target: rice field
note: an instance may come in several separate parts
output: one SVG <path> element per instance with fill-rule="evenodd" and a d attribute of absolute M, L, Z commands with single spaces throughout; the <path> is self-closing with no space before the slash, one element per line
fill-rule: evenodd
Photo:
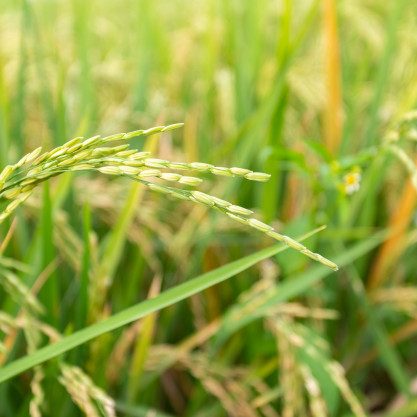
<path fill-rule="evenodd" d="M 0 417 L 114 417 L 413 417 L 417 415 L 417 256 L 417 152 L 417 3 L 404 0 L 170 0 L 1 0 L 0 5 Z"/>

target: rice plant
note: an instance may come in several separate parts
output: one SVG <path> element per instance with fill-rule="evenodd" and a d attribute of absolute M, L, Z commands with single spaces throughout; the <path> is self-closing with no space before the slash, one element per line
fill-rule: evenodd
<path fill-rule="evenodd" d="M 103 416 L 364 417 L 411 417 L 416 414 L 414 353 L 417 304 L 415 273 L 417 181 L 416 154 L 417 120 L 416 5 L 411 1 L 343 0 L 229 0 L 163 1 L 3 0 L 0 4 L 0 416 Z"/>
<path fill-rule="evenodd" d="M 0 222 L 4 221 L 10 215 L 30 196 L 37 185 L 50 178 L 66 172 L 93 170 L 110 175 L 124 176 L 140 182 L 153 191 L 168 195 L 180 199 L 199 203 L 216 209 L 227 215 L 232 219 L 258 230 L 317 261 L 337 271 L 337 265 L 318 254 L 310 251 L 302 244 L 287 236 L 279 234 L 270 226 L 252 217 L 252 211 L 229 202 L 199 191 L 190 191 L 153 183 L 148 179 L 159 179 L 184 185 L 197 186 L 203 181 L 199 178 L 164 171 L 169 170 L 208 172 L 215 175 L 231 177 L 235 176 L 255 181 L 265 181 L 269 179 L 268 174 L 235 167 L 231 168 L 220 167 L 200 162 L 187 163 L 175 162 L 160 159 L 150 158 L 148 152 L 139 152 L 129 149 L 127 145 L 100 147 L 119 140 L 125 141 L 134 137 L 169 131 L 178 127 L 178 125 L 165 126 L 119 134 L 106 137 L 95 136 L 88 139 L 76 138 L 46 153 L 41 154 L 41 147 L 21 158 L 16 164 L 6 166 L 0 174 L 0 200 L 5 206 L 0 215 Z"/>

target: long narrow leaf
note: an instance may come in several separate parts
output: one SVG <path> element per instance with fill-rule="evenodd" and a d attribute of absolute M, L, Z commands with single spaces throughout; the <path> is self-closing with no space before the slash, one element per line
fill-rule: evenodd
<path fill-rule="evenodd" d="M 166 291 L 154 298 L 147 300 L 120 312 L 107 319 L 76 332 L 71 335 L 65 337 L 59 341 L 43 348 L 27 356 L 12 362 L 0 370 L 0 383 L 5 381 L 33 367 L 58 356 L 99 336 L 105 333 L 116 329 L 166 307 L 170 306 L 207 288 L 226 280 L 247 269 L 262 260 L 272 256 L 287 248 L 280 245 L 276 245 L 267 248 L 192 279 Z"/>

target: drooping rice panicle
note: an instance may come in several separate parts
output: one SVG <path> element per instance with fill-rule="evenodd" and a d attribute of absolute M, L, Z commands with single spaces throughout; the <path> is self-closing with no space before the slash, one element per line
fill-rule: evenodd
<path fill-rule="evenodd" d="M 61 375 L 58 380 L 65 388 L 68 392 L 73 400 L 87 416 L 93 416 L 116 417 L 114 400 L 101 389 L 95 385 L 93 381 L 78 367 L 65 364 L 60 365 Z"/>
<path fill-rule="evenodd" d="M 43 312 L 43 307 L 36 298 L 30 291 L 30 290 L 19 278 L 15 273 L 6 269 L 0 267 L 0 286 L 9 294 L 11 298 L 15 300 L 19 303 L 27 308 L 27 309 L 36 313 L 40 313 Z"/>
<path fill-rule="evenodd" d="M 300 243 L 288 236 L 279 233 L 273 229 L 273 227 L 254 218 L 249 217 L 253 212 L 247 209 L 202 192 L 196 191 L 180 190 L 170 187 L 160 185 L 141 180 L 146 186 L 152 190 L 165 194 L 170 195 L 176 198 L 197 202 L 216 209 L 226 214 L 232 219 L 252 228 L 256 229 L 294 249 L 334 270 L 338 270 L 337 264 L 325 258 L 321 255 L 313 252 Z"/>
<path fill-rule="evenodd" d="M 13 213 L 32 193 L 36 186 L 48 179 L 66 172 L 83 171 L 97 171 L 107 175 L 124 176 L 143 183 L 151 190 L 178 198 L 206 205 L 222 212 L 232 219 L 252 228 L 256 229 L 332 269 L 337 270 L 337 265 L 320 255 L 311 251 L 303 245 L 288 236 L 280 234 L 270 226 L 252 217 L 253 211 L 202 192 L 170 187 L 149 181 L 154 179 L 195 187 L 203 182 L 201 178 L 169 171 L 191 171 L 229 177 L 238 177 L 253 181 L 266 181 L 271 177 L 267 174 L 237 167 L 227 168 L 199 162 L 183 163 L 154 158 L 148 153 L 130 149 L 127 143 L 118 144 L 135 137 L 165 132 L 182 126 L 182 124 L 167 125 L 149 129 L 117 134 L 105 137 L 97 136 L 86 139 L 78 137 L 48 152 L 41 154 L 41 147 L 20 159 L 16 164 L 7 166 L 0 174 L 0 204 L 4 204 L 0 211 L 0 223 Z"/>

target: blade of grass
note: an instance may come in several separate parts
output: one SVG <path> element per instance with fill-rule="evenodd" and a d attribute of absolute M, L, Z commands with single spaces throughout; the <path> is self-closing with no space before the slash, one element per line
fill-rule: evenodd
<path fill-rule="evenodd" d="M 83 328 L 87 321 L 88 303 L 89 305 L 88 296 L 88 289 L 90 277 L 90 242 L 91 220 L 91 212 L 89 207 L 86 203 L 83 210 L 83 243 L 84 243 L 80 281 L 79 295 L 77 299 L 76 326 L 77 329 Z"/>
<path fill-rule="evenodd" d="M 326 43 L 326 54 L 325 58 L 326 66 L 327 94 L 327 101 L 324 118 L 325 133 L 324 137 L 327 149 L 333 154 L 337 153 L 339 148 L 342 135 L 342 101 L 341 70 L 338 31 L 336 0 L 325 0 L 323 3 L 324 13 L 323 20 Z"/>
<path fill-rule="evenodd" d="M 37 274 L 39 274 L 55 259 L 55 251 L 53 241 L 53 215 L 51 198 L 49 188 L 49 184 L 45 182 L 43 190 L 43 203 L 42 216 L 40 224 L 40 230 L 42 246 L 42 254 L 40 268 Z M 45 305 L 47 314 L 46 318 L 47 322 L 56 326 L 58 318 L 58 309 L 60 297 L 57 277 L 54 271 L 49 277 L 39 295 L 41 302 Z"/>
<path fill-rule="evenodd" d="M 277 208 L 279 206 L 281 182 L 280 167 L 274 159 L 272 153 L 277 150 L 282 146 L 284 122 L 288 100 L 288 90 L 285 80 L 284 85 L 275 105 L 275 109 L 271 119 L 269 137 L 269 144 L 271 151 L 269 156 L 265 162 L 264 170 L 271 174 L 271 179 L 263 186 L 262 199 L 262 209 L 265 220 L 269 222 L 273 220 L 276 216 Z M 279 31 L 277 51 L 277 58 L 278 76 L 285 77 L 286 73 L 285 66 L 290 57 L 291 51 L 291 29 L 293 9 L 292 1 L 286 0 L 283 5 L 284 9 L 282 15 Z"/>
<path fill-rule="evenodd" d="M 238 305 L 225 312 L 223 316 L 222 324 L 217 332 L 212 345 L 213 352 L 217 351 L 233 333 L 266 314 L 271 307 L 302 294 L 306 291 L 313 285 L 328 276 L 331 272 L 320 266 L 316 266 L 308 270 L 293 277 L 292 279 L 285 281 L 271 289 L 263 304 L 259 306 L 253 314 L 239 315 L 239 320 L 236 319 L 236 310 L 245 306 Z M 386 232 L 381 232 L 368 239 L 355 245 L 347 250 L 336 258 L 337 263 L 341 268 L 369 252 L 381 243 L 386 235 Z"/>
<path fill-rule="evenodd" d="M 0 369 L 0 383 L 4 382 L 17 375 L 33 367 L 60 355 L 99 336 L 123 326 L 185 299 L 190 296 L 196 294 L 209 287 L 224 281 L 247 269 L 262 260 L 270 257 L 285 249 L 282 245 L 274 245 L 221 267 L 213 271 L 206 273 L 166 291 L 154 298 L 147 300 L 113 315 L 109 318 L 67 336 L 57 342 L 40 349 L 29 355 L 13 362 Z"/>
<path fill-rule="evenodd" d="M 74 42 L 80 66 L 79 87 L 80 100 L 78 118 L 79 116 L 79 123 L 84 126 L 84 130 L 88 132 L 93 128 L 97 118 L 97 103 L 91 68 L 93 68 L 90 62 L 91 53 L 90 40 L 91 4 L 81 0 L 72 0 L 73 16 L 73 26 Z"/>
<path fill-rule="evenodd" d="M 134 350 L 130 368 L 128 388 L 128 399 L 133 404 L 140 388 L 140 379 L 143 372 L 143 368 L 153 339 L 157 317 L 156 313 L 149 315 L 143 319 L 141 330 L 136 343 Z M 159 294 L 161 286 L 161 277 L 156 276 L 152 283 L 149 293 L 149 298 L 153 298 Z"/>

